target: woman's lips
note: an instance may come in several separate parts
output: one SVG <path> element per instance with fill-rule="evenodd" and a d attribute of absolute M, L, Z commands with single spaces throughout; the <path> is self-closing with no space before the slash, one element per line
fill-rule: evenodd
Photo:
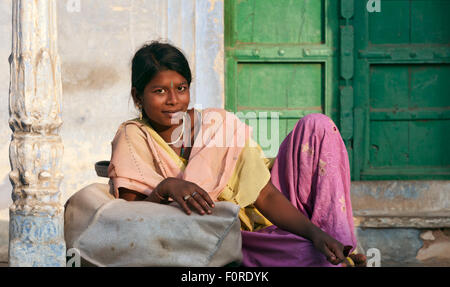
<path fill-rule="evenodd" d="M 164 111 L 161 113 L 172 115 L 181 114 L 181 111 Z"/>
<path fill-rule="evenodd" d="M 162 113 L 166 115 L 172 119 L 176 120 L 180 120 L 182 118 L 183 114 L 183 112 L 181 111 L 163 111 Z"/>

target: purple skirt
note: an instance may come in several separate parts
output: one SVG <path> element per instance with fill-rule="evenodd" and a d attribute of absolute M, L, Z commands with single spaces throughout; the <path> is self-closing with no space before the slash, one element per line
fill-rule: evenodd
<path fill-rule="evenodd" d="M 356 238 L 354 232 L 353 218 L 350 194 L 350 172 L 348 154 L 337 127 L 330 118 L 322 114 L 310 114 L 299 120 L 293 130 L 282 143 L 271 171 L 271 181 L 289 200 L 292 204 L 306 216 L 317 226 L 343 244 L 353 246 L 352 251 L 356 246 Z M 243 266 L 267 266 L 271 267 L 282 266 L 335 266 L 328 262 L 323 254 L 316 250 L 311 241 L 283 230 L 275 226 L 271 226 L 254 232 L 242 231 Z"/>

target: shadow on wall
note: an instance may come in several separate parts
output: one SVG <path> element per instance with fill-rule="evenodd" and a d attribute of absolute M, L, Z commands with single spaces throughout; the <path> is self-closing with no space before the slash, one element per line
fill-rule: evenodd
<path fill-rule="evenodd" d="M 62 82 L 64 94 L 67 94 L 75 92 L 97 90 L 101 90 L 114 85 L 120 81 L 120 76 L 114 66 L 102 65 L 97 63 L 94 65 L 88 62 L 84 63 L 66 63 L 62 62 L 62 73 L 64 76 Z"/>

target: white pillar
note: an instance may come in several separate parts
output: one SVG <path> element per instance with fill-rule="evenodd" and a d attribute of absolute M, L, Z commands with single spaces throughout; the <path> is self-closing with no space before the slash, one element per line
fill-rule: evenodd
<path fill-rule="evenodd" d="M 59 186 L 62 180 L 61 165 L 63 147 L 59 132 L 62 123 L 61 114 L 61 97 L 62 91 L 60 71 L 60 62 L 57 46 L 56 0 L 13 0 L 12 54 L 9 59 L 11 72 L 9 105 L 10 113 L 9 123 L 13 133 L 10 149 L 11 172 L 10 177 L 13 187 L 12 195 L 13 203 L 10 208 L 9 266 L 65 266 L 66 252 L 63 231 L 63 217 L 64 209 L 60 202 Z"/>

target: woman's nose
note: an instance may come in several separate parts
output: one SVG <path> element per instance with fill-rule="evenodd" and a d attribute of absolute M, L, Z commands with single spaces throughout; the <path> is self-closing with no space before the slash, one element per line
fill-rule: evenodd
<path fill-rule="evenodd" d="M 177 103 L 178 102 L 178 98 L 176 93 L 174 89 L 169 89 L 167 99 L 167 104 L 171 104 L 172 105 Z"/>

